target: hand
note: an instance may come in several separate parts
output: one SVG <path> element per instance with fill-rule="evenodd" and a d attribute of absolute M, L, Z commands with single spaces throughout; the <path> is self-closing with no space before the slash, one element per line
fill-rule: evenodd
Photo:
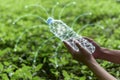
<path fill-rule="evenodd" d="M 77 40 L 74 41 L 74 42 L 79 49 L 78 51 L 74 50 L 70 44 L 66 41 L 64 41 L 64 43 L 68 50 L 70 52 L 74 59 L 75 59 L 80 62 L 83 62 L 85 64 L 89 63 L 89 62 L 94 60 L 94 58 L 87 50 L 83 48 Z"/>
<path fill-rule="evenodd" d="M 99 59 L 102 55 L 103 53 L 104 55 L 103 48 L 101 47 L 91 39 L 85 37 L 83 38 L 87 40 L 95 46 L 95 51 L 92 55 L 95 57 L 93 58 Z"/>
<path fill-rule="evenodd" d="M 90 53 L 91 52 L 89 52 L 83 48 L 77 40 L 75 40 L 75 42 L 76 46 L 80 49 L 78 51 L 74 50 L 70 44 L 66 41 L 64 41 L 65 46 L 67 47 L 69 52 L 72 54 L 73 58 L 77 60 L 78 61 L 82 62 L 89 67 L 89 70 L 90 68 L 93 72 L 98 78 L 98 79 L 103 80 L 118 80 L 116 78 L 111 75 L 100 66 L 96 61 L 93 56 L 93 55 L 96 56 L 97 57 L 101 55 L 102 50 L 103 49 L 99 47 L 93 40 L 86 38 L 84 39 L 86 39 L 92 43 L 96 48 L 95 52 L 94 52 L 92 56 Z"/>

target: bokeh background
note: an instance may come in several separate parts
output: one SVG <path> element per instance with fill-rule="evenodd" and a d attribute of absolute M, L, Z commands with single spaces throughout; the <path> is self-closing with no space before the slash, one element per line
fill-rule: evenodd
<path fill-rule="evenodd" d="M 0 79 L 3 80 L 97 80 L 97 79 L 93 73 L 84 65 L 72 59 L 71 55 L 70 55 L 61 41 L 57 38 L 50 32 L 49 27 L 45 22 L 45 21 L 49 17 L 50 17 L 52 12 L 54 13 L 52 17 L 54 16 L 55 19 L 59 19 L 60 15 L 61 17 L 60 19 L 64 21 L 67 25 L 73 28 L 78 34 L 91 38 L 97 42 L 101 47 L 105 47 L 111 49 L 120 49 L 120 1 L 118 0 L 0 0 Z M 118 64 L 113 64 L 113 63 L 102 60 L 97 60 L 100 64 L 103 67 L 111 74 L 118 78 L 120 78 L 120 65 Z M 56 7 L 54 5 L 58 4 Z M 49 15 L 48 17 L 47 12 Z"/>

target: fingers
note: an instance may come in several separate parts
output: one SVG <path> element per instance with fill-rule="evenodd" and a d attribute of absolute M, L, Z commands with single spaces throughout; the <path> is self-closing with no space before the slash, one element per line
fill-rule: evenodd
<path fill-rule="evenodd" d="M 88 40 L 88 41 L 94 45 L 94 46 L 98 47 L 100 46 L 91 39 L 86 37 L 83 38 L 87 40 Z"/>
<path fill-rule="evenodd" d="M 75 52 L 71 45 L 66 41 L 63 41 L 63 42 L 68 49 L 68 51 L 72 54 Z"/>
<path fill-rule="evenodd" d="M 79 49 L 79 51 L 85 54 L 85 53 L 89 54 L 87 53 L 91 54 L 90 51 L 89 51 L 82 46 L 79 42 L 79 41 L 76 40 L 75 43 L 76 45 Z"/>
<path fill-rule="evenodd" d="M 81 44 L 76 40 L 74 41 L 76 45 L 79 49 L 81 51 L 85 51 L 85 49 L 81 46 L 83 45 L 79 45 Z"/>
<path fill-rule="evenodd" d="M 86 37 L 83 38 L 87 40 L 90 42 L 95 42 L 91 39 Z"/>

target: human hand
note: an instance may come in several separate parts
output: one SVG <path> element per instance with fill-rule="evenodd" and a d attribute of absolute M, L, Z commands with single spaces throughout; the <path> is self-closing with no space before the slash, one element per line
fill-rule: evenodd
<path fill-rule="evenodd" d="M 91 39 L 86 37 L 83 38 L 87 40 L 95 46 L 95 51 L 92 55 L 94 56 L 94 58 L 98 59 L 102 56 L 103 52 L 103 48 L 101 47 L 95 42 Z"/>
<path fill-rule="evenodd" d="M 94 51 L 93 55 L 89 54 L 91 53 L 85 49 L 80 45 L 79 41 L 75 40 L 75 42 L 74 42 L 79 49 L 80 50 L 75 51 L 77 50 L 73 49 L 71 45 L 66 41 L 64 41 L 64 43 L 70 53 L 72 54 L 73 58 L 80 62 L 81 62 L 88 66 L 98 78 L 98 79 L 103 80 L 118 80 L 116 78 L 111 75 L 100 66 L 96 61 L 93 56 L 94 54 L 95 57 L 99 57 L 101 55 L 102 49 L 99 45 L 96 44 L 93 40 L 86 38 L 84 39 L 86 39 L 93 44 L 96 48 L 95 53 Z"/>
<path fill-rule="evenodd" d="M 93 57 L 90 53 L 90 52 L 83 48 L 80 44 L 78 40 L 75 40 L 74 42 L 79 49 L 77 52 L 74 48 L 73 50 L 72 46 L 66 41 L 64 41 L 64 43 L 68 50 L 70 52 L 74 59 L 76 59 L 76 60 L 85 64 L 89 63 L 91 61 L 95 59 Z"/>

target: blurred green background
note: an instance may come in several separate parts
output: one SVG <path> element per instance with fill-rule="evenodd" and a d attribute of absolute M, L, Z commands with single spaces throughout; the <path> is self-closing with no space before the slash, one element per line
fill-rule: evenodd
<path fill-rule="evenodd" d="M 118 0 L 4 0 L 0 0 L 0 79 L 3 80 L 97 80 L 97 79 L 93 73 L 84 65 L 72 59 L 71 55 L 68 53 L 62 42 L 58 39 L 54 37 L 54 36 L 49 30 L 48 26 L 41 17 L 47 20 L 47 18 L 51 16 L 52 10 L 54 6 L 58 3 L 59 3 L 54 10 L 54 14 L 53 14 L 55 19 L 59 19 L 60 14 L 61 16 L 61 20 L 62 20 L 68 25 L 81 35 L 84 36 L 94 39 L 100 46 L 105 47 L 111 49 L 120 49 L 120 1 Z M 120 78 L 120 65 L 101 60 L 98 60 L 101 66 L 105 68 L 108 72 L 115 76 L 115 77 Z M 76 4 L 67 5 L 70 3 L 75 3 L 76 1 Z M 45 10 L 45 8 L 49 15 L 48 17 Z M 73 23 L 74 21 L 74 25 L 73 27 Z"/>

